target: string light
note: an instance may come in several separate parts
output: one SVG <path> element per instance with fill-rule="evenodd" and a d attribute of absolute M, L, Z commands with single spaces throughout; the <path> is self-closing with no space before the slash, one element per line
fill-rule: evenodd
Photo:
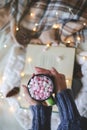
<path fill-rule="evenodd" d="M 45 46 L 50 47 L 50 44 L 49 43 Z"/>
<path fill-rule="evenodd" d="M 2 93 L 0 91 L 0 98 L 3 99 L 4 99 L 4 97 Z"/>
<path fill-rule="evenodd" d="M 23 92 L 22 96 L 25 97 L 25 94 Z"/>
<path fill-rule="evenodd" d="M 33 29 L 33 31 L 36 31 L 37 30 L 35 26 Z"/>
<path fill-rule="evenodd" d="M 32 58 L 30 56 L 27 60 L 28 63 L 31 63 L 32 62 Z"/>
<path fill-rule="evenodd" d="M 35 26 L 38 26 L 38 23 L 35 23 Z"/>
<path fill-rule="evenodd" d="M 4 98 L 3 94 L 0 98 L 3 99 L 4 99 Z"/>
<path fill-rule="evenodd" d="M 74 15 L 72 11 L 72 8 L 68 8 L 69 11 L 72 15 L 74 18 Z"/>
<path fill-rule="evenodd" d="M 51 48 L 51 44 L 50 43 L 46 44 L 46 45 L 43 50 L 44 51 L 46 51 L 50 46 Z"/>
<path fill-rule="evenodd" d="M 22 76 L 20 77 L 22 77 L 26 76 L 25 75 L 24 71 L 23 73 L 22 71 L 20 75 Z"/>
<path fill-rule="evenodd" d="M 7 45 L 5 43 L 4 48 L 7 48 Z"/>
<path fill-rule="evenodd" d="M 18 98 L 19 102 L 21 100 L 21 96 L 18 96 L 17 100 Z"/>
<path fill-rule="evenodd" d="M 15 110 L 13 106 L 12 105 L 9 109 L 9 111 L 13 113 Z"/>
<path fill-rule="evenodd" d="M 56 12 L 56 16 L 58 16 L 58 12 Z"/>
<path fill-rule="evenodd" d="M 67 87 L 71 87 L 71 79 L 66 79 L 66 83 Z"/>
<path fill-rule="evenodd" d="M 86 26 L 86 23 L 84 21 L 83 25 Z"/>
<path fill-rule="evenodd" d="M 2 81 L 5 81 L 6 79 L 6 77 L 4 75 L 2 78 Z"/>
<path fill-rule="evenodd" d="M 28 110 L 24 109 L 24 112 L 27 113 L 27 111 Z"/>
<path fill-rule="evenodd" d="M 84 60 L 87 60 L 87 56 L 82 56 L 83 61 Z"/>
<path fill-rule="evenodd" d="M 72 8 L 69 8 L 69 12 L 73 11 L 72 10 Z"/>
<path fill-rule="evenodd" d="M 79 37 L 78 35 L 77 40 L 80 41 L 81 39 L 80 35 Z"/>
<path fill-rule="evenodd" d="M 55 24 L 51 27 L 54 29 L 58 29 L 59 28 L 59 24 Z"/>
<path fill-rule="evenodd" d="M 17 27 L 16 25 L 16 31 L 20 30 L 19 29 L 18 25 Z"/>
<path fill-rule="evenodd" d="M 72 41 L 68 40 L 67 43 L 70 43 Z"/>
<path fill-rule="evenodd" d="M 33 17 L 34 15 L 34 13 L 30 13 L 30 16 Z"/>

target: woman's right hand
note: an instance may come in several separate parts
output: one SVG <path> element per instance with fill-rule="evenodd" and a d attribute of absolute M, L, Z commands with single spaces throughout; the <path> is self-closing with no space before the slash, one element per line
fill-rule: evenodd
<path fill-rule="evenodd" d="M 55 68 L 52 68 L 50 71 L 52 75 L 54 78 L 55 89 L 55 93 L 59 92 L 66 89 L 67 88 L 66 83 L 65 76 L 57 71 Z"/>

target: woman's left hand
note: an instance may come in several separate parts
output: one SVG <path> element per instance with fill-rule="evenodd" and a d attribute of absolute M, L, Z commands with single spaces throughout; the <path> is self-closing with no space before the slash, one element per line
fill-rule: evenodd
<path fill-rule="evenodd" d="M 26 85 L 22 85 L 23 91 L 24 89 L 25 98 L 28 104 L 31 105 L 37 105 L 41 103 L 39 102 L 34 100 L 30 97 L 27 86 Z"/>

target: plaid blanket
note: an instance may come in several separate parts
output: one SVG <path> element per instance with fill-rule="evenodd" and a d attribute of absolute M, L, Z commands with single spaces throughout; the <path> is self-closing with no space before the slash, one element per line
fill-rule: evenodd
<path fill-rule="evenodd" d="M 58 34 L 59 39 L 57 40 L 61 40 L 63 42 L 67 42 L 67 38 L 68 40 L 70 36 L 71 37 L 76 36 L 74 35 L 84 29 L 85 25 L 86 22 L 87 24 L 87 0 L 50 0 L 30 0 L 6 0 L 2 1 L 0 0 L 0 8 L 2 4 L 4 8 L 6 4 L 7 6 L 7 3 L 11 3 L 10 5 L 11 15 L 14 17 L 17 24 L 17 25 L 22 27 L 30 31 L 30 33 L 35 32 L 35 33 L 29 36 L 33 37 L 34 36 L 39 37 L 40 34 L 45 30 L 47 30 L 53 27 L 53 25 L 55 25 L 59 26 L 59 28 L 57 32 Z M 74 37 L 74 42 L 75 40 L 75 38 Z M 1 19 L 0 21 L 1 23 Z"/>

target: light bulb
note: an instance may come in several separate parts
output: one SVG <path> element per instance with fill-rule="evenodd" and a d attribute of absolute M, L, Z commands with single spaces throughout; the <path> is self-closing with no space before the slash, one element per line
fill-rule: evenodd
<path fill-rule="evenodd" d="M 25 94 L 23 92 L 22 96 L 25 97 Z"/>
<path fill-rule="evenodd" d="M 83 25 L 86 26 L 86 23 L 84 21 Z"/>
<path fill-rule="evenodd" d="M 10 112 L 14 112 L 15 110 L 13 106 L 12 106 L 9 108 Z"/>
<path fill-rule="evenodd" d="M 48 45 L 47 43 L 43 50 L 43 53 L 45 51 L 51 46 L 49 42 Z"/>
<path fill-rule="evenodd" d="M 27 60 L 30 64 L 32 62 L 32 58 L 29 57 Z"/>
<path fill-rule="evenodd" d="M 35 26 L 38 26 L 38 23 L 35 23 Z"/>
<path fill-rule="evenodd" d="M 50 47 L 50 44 L 46 44 L 47 47 Z"/>
<path fill-rule="evenodd" d="M 4 47 L 5 48 L 8 46 L 5 44 Z"/>
<path fill-rule="evenodd" d="M 79 37 L 78 35 L 77 40 L 80 41 L 81 39 L 80 35 Z"/>
<path fill-rule="evenodd" d="M 27 113 L 27 111 L 28 110 L 24 109 L 24 112 Z"/>
<path fill-rule="evenodd" d="M 0 98 L 3 99 L 4 99 L 4 97 L 2 93 L 0 91 Z"/>
<path fill-rule="evenodd" d="M 59 28 L 59 24 L 54 24 L 52 27 L 52 28 L 57 29 Z"/>
<path fill-rule="evenodd" d="M 70 13 L 72 10 L 72 8 L 69 8 Z"/>
<path fill-rule="evenodd" d="M 87 56 L 83 56 L 82 58 L 83 60 L 87 60 Z"/>
<path fill-rule="evenodd" d="M 25 75 L 25 73 L 23 72 L 21 72 L 21 77 L 24 77 Z"/>
<path fill-rule="evenodd" d="M 36 31 L 37 30 L 35 26 L 33 29 L 33 31 Z"/>
<path fill-rule="evenodd" d="M 58 16 L 58 12 L 56 12 L 56 16 Z"/>
<path fill-rule="evenodd" d="M 2 78 L 2 81 L 5 81 L 6 79 L 6 77 L 4 75 Z"/>
<path fill-rule="evenodd" d="M 71 87 L 71 79 L 66 79 L 66 83 L 67 87 Z"/>
<path fill-rule="evenodd" d="M 18 98 L 19 102 L 21 100 L 21 96 L 18 96 L 17 100 Z"/>
<path fill-rule="evenodd" d="M 20 30 L 19 29 L 17 25 L 16 27 L 16 31 Z"/>
<path fill-rule="evenodd" d="M 30 16 L 33 17 L 34 17 L 34 13 L 30 13 Z"/>
<path fill-rule="evenodd" d="M 69 41 L 68 39 L 67 43 L 71 43 L 70 39 Z"/>

